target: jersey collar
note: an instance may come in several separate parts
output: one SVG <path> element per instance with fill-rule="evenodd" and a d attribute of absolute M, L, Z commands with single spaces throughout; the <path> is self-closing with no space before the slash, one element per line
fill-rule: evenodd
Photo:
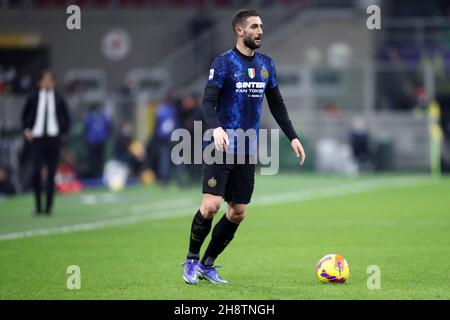
<path fill-rule="evenodd" d="M 234 47 L 233 50 L 233 51 L 241 57 L 249 61 L 251 61 L 255 58 L 256 52 L 255 52 L 253 56 L 249 56 L 245 55 L 236 48 L 238 47 Z"/>

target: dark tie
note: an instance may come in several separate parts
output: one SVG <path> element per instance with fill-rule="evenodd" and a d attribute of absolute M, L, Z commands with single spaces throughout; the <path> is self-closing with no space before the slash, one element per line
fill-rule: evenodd
<path fill-rule="evenodd" d="M 47 135 L 47 124 L 48 102 L 48 94 L 46 91 L 45 95 L 44 106 L 44 127 L 43 136 L 46 137 Z"/>

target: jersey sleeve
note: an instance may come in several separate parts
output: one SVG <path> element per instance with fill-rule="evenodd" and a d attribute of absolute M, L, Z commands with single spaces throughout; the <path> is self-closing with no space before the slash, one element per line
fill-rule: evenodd
<path fill-rule="evenodd" d="M 208 79 L 206 84 L 207 88 L 208 86 L 212 86 L 218 88 L 222 88 L 226 77 L 227 71 L 225 60 L 224 56 L 217 56 L 213 62 L 209 71 Z"/>
<path fill-rule="evenodd" d="M 268 83 L 267 88 L 270 89 L 274 88 L 278 86 L 276 75 L 276 70 L 275 65 L 273 60 L 269 58 L 270 60 L 270 66 Z"/>

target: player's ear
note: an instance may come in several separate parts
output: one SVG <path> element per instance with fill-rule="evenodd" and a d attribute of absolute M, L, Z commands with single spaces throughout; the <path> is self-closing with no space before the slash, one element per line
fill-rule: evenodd
<path fill-rule="evenodd" d="M 242 26 L 238 25 L 236 25 L 235 30 L 234 28 L 235 33 L 237 36 L 241 36 L 243 32 L 243 30 Z"/>

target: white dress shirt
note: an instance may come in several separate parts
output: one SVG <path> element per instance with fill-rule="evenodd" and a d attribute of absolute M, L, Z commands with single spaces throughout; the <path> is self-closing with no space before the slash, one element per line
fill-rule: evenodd
<path fill-rule="evenodd" d="M 40 137 L 44 136 L 44 120 L 46 108 L 47 108 L 47 128 L 46 132 L 47 136 L 52 137 L 56 137 L 59 133 L 59 129 L 56 115 L 55 98 L 55 94 L 53 90 L 43 90 L 43 89 L 39 91 L 38 108 L 35 123 L 32 132 L 33 137 Z"/>

